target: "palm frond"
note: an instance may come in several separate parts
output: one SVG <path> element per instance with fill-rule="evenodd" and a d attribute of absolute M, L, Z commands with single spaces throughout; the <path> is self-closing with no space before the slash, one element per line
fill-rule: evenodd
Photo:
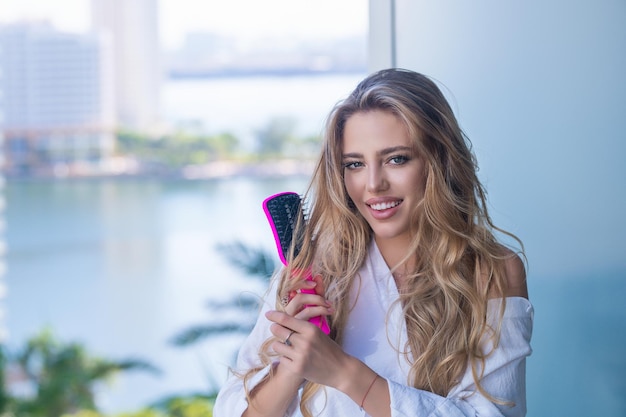
<path fill-rule="evenodd" d="M 251 294 L 246 293 L 242 293 L 239 297 L 232 299 L 224 301 L 214 300 L 209 300 L 206 305 L 209 308 L 215 310 L 222 310 L 231 308 L 235 308 L 245 310 L 252 311 L 257 309 L 261 301 L 259 297 Z"/>
<path fill-rule="evenodd" d="M 117 361 L 103 361 L 95 365 L 91 371 L 92 380 L 97 380 L 106 378 L 111 375 L 115 374 L 122 371 L 126 372 L 129 371 L 137 371 L 146 372 L 157 375 L 162 374 L 161 370 L 149 362 L 144 360 L 131 358 Z"/>
<path fill-rule="evenodd" d="M 228 244 L 217 244 L 216 249 L 223 254 L 230 263 L 252 277 L 262 278 L 266 282 L 272 275 L 277 265 L 273 256 L 263 249 L 250 247 L 250 246 L 240 241 L 236 241 Z"/>
<path fill-rule="evenodd" d="M 209 337 L 219 335 L 237 333 L 246 334 L 250 332 L 253 326 L 249 324 L 229 323 L 217 323 L 215 324 L 205 324 L 192 326 L 182 331 L 170 339 L 170 343 L 175 346 L 182 347 L 188 346 L 196 343 Z"/>

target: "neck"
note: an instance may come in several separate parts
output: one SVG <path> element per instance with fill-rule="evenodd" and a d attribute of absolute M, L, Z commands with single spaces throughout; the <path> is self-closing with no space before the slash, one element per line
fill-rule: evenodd
<path fill-rule="evenodd" d="M 393 275 L 399 288 L 401 287 L 405 280 L 406 276 L 413 272 L 416 262 L 414 255 L 406 259 L 407 252 L 410 246 L 410 240 L 409 236 L 400 236 L 392 239 L 383 239 L 376 237 L 374 237 L 379 250 L 388 267 L 394 271 Z"/>

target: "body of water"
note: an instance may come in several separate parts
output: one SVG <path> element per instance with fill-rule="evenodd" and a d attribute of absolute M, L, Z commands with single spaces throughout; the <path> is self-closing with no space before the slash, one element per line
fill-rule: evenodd
<path fill-rule="evenodd" d="M 17 346 L 44 327 L 49 325 L 60 340 L 83 342 L 92 353 L 114 359 L 137 357 L 147 359 L 163 370 L 163 375 L 127 374 L 100 391 L 101 405 L 108 411 L 134 410 L 170 394 L 209 390 L 221 381 L 241 339 L 237 337 L 211 339 L 193 348 L 175 348 L 168 342 L 174 334 L 191 325 L 216 320 L 205 306 L 208 301 L 235 297 L 247 291 L 262 295 L 265 285 L 248 279 L 230 265 L 216 249 L 216 245 L 239 240 L 275 252 L 273 239 L 260 205 L 263 199 L 273 193 L 289 190 L 303 192 L 306 179 L 263 180 L 242 178 L 216 181 L 130 180 L 86 180 L 23 182 L 9 182 L 5 189 L 8 254 L 6 278 L 8 293 L 4 302 L 10 346 Z M 592 261 L 598 255 L 624 250 L 605 243 L 592 231 L 575 242 L 568 238 L 563 247 L 590 247 L 590 251 L 571 252 L 577 257 L 560 256 L 564 249 L 555 245 L 555 230 L 568 237 L 574 223 L 586 231 L 590 226 L 575 212 L 562 211 L 560 219 L 545 219 L 532 199 L 521 201 L 518 187 L 500 186 L 496 169 L 487 164 L 488 186 L 496 203 L 496 222 L 520 234 L 528 248 L 530 297 L 536 309 L 533 342 L 534 352 L 528 362 L 528 416 L 626 416 L 626 308 L 623 300 L 626 293 L 626 272 L 620 262 Z M 319 133 L 329 109 L 355 86 L 361 75 L 347 76 L 174 81 L 166 84 L 163 95 L 166 118 L 174 124 L 194 124 L 210 131 L 229 131 L 248 135 L 275 117 L 293 117 L 303 135 Z M 486 151 L 496 152 L 502 144 L 479 142 L 477 148 L 488 162 L 495 160 Z M 577 212 L 592 213 L 597 205 L 592 201 L 581 201 Z M 529 171 L 525 180 L 528 189 L 542 180 Z M 532 160 L 533 149 L 517 155 L 521 160 Z"/>
<path fill-rule="evenodd" d="M 220 339 L 220 343 L 207 342 L 191 348 L 177 348 L 168 343 L 173 336 L 189 326 L 214 321 L 206 302 L 234 298 L 247 291 L 262 295 L 265 289 L 264 283 L 248 279 L 229 264 L 217 249 L 218 245 L 241 241 L 275 253 L 273 238 L 261 206 L 264 197 L 284 190 L 303 191 L 305 182 L 297 179 L 258 181 L 241 179 L 215 182 L 165 182 L 153 180 L 25 182 L 7 185 L 6 196 L 9 203 L 6 214 L 8 246 L 6 283 L 9 290 L 5 305 L 10 346 L 15 347 L 48 325 L 60 340 L 82 342 L 93 354 L 113 359 L 136 357 L 148 360 L 164 371 L 162 376 L 134 373 L 119 379 L 101 394 L 102 405 L 111 410 L 132 410 L 171 394 L 211 390 L 211 384 L 225 375 L 225 366 L 230 363 L 238 339 Z"/>

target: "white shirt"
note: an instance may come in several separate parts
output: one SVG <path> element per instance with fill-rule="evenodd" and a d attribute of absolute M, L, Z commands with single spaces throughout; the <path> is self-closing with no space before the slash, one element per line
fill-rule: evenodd
<path fill-rule="evenodd" d="M 516 417 L 526 415 L 525 374 L 525 358 L 531 354 L 530 340 L 532 331 L 533 307 L 527 299 L 520 297 L 507 297 L 499 344 L 486 360 L 482 386 L 492 396 L 514 402 L 514 406 L 496 405 L 476 391 L 470 365 L 458 386 L 453 387 L 445 397 L 407 385 L 410 365 L 404 355 L 397 353 L 404 348 L 407 337 L 405 323 L 399 303 L 395 302 L 399 296 L 396 284 L 373 239 L 367 258 L 359 273 L 351 290 L 350 301 L 354 307 L 349 315 L 342 347 L 345 352 L 359 359 L 388 381 L 392 417 L 466 417 L 470 416 L 493 417 L 499 416 Z M 275 306 L 276 288 L 272 287 L 255 327 L 244 343 L 239 353 L 235 369 L 240 371 L 259 366 L 258 352 L 261 344 L 271 336 L 269 328 L 271 323 L 263 314 Z M 369 416 L 344 393 L 326 386 L 318 392 L 309 405 L 314 416 L 337 417 Z M 231 376 L 218 394 L 213 413 L 215 417 L 241 416 L 248 406 L 242 380 L 235 376 Z M 499 316 L 500 298 L 488 301 L 488 323 L 495 327 Z M 284 417 L 300 417 L 299 397 L 295 397 Z M 250 388 L 256 385 L 269 370 L 269 365 L 252 379 Z M 492 350 L 490 341 L 484 349 Z"/>

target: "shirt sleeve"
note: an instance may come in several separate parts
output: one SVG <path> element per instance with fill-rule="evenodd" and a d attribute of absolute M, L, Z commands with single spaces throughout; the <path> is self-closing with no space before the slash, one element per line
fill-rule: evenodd
<path fill-rule="evenodd" d="M 253 329 L 240 348 L 234 370 L 245 372 L 250 369 L 257 367 L 262 366 L 259 357 L 259 353 L 261 346 L 271 335 L 269 328 L 271 322 L 265 318 L 265 312 L 275 309 L 276 291 L 276 280 L 273 280 L 271 287 L 269 290 L 261 308 L 259 316 Z M 213 410 L 213 417 L 226 417 L 241 416 L 248 406 L 246 395 L 242 378 L 231 372 L 227 380 L 220 390 L 216 399 Z M 248 382 L 248 388 L 250 390 L 260 382 L 269 372 L 271 364 L 265 367 L 252 377 Z M 297 406 L 295 397 L 294 402 L 289 408 L 288 415 L 292 409 Z"/>
<path fill-rule="evenodd" d="M 525 358 L 531 354 L 530 340 L 532 331 L 533 315 L 533 307 L 527 299 L 517 297 L 507 298 L 506 309 L 504 313 L 499 344 L 486 359 L 484 373 L 481 382 L 483 388 L 492 396 L 507 403 L 496 404 L 477 391 L 470 368 L 464 375 L 459 385 L 455 386 L 445 398 L 427 391 L 420 390 L 388 380 L 391 403 L 391 417 L 521 417 L 526 415 Z M 490 324 L 497 319 L 500 305 L 498 300 L 490 300 L 488 315 Z"/>

